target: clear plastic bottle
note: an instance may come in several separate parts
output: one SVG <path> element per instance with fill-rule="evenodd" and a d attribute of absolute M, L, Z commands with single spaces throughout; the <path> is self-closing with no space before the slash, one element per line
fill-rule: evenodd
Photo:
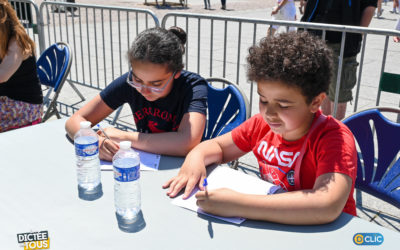
<path fill-rule="evenodd" d="M 94 200 L 99 198 L 102 196 L 101 177 L 101 173 L 99 155 L 99 143 L 98 136 L 91 128 L 91 122 L 87 121 L 82 121 L 80 124 L 80 130 L 75 134 L 74 138 L 75 152 L 77 160 L 77 173 L 79 196 L 81 199 L 88 200 Z"/>
<path fill-rule="evenodd" d="M 121 230 L 128 231 L 126 226 L 135 222 L 139 213 L 141 210 L 141 196 L 139 179 L 140 177 L 140 161 L 139 156 L 131 147 L 131 141 L 123 141 L 119 143 L 120 148 L 113 158 L 114 180 L 114 197 L 117 217 Z"/>

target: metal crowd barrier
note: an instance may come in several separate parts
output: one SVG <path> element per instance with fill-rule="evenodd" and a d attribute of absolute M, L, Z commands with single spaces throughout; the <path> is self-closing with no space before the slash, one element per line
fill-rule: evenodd
<path fill-rule="evenodd" d="M 167 13 L 162 20 L 161 26 L 165 28 L 174 25 L 184 28 L 188 34 L 188 38 L 186 50 L 186 69 L 196 72 L 205 77 L 223 77 L 235 82 L 245 89 L 249 97 L 251 107 L 254 112 L 257 112 L 258 108 L 253 102 L 255 91 L 252 82 L 249 87 L 243 84 L 247 82 L 245 74 L 246 68 L 246 58 L 248 48 L 267 35 L 268 27 L 274 24 L 286 27 L 294 27 L 306 29 L 321 30 L 323 39 L 327 31 L 335 31 L 342 32 L 342 44 L 339 62 L 339 69 L 342 63 L 344 42 L 346 33 L 356 33 L 363 34 L 363 40 L 361 52 L 359 54 L 359 67 L 356 91 L 353 108 L 357 110 L 364 63 L 365 51 L 368 39 L 372 35 L 379 36 L 385 40 L 382 47 L 383 52 L 380 67 L 381 69 L 380 74 L 384 71 L 387 59 L 388 43 L 389 36 L 399 36 L 400 32 L 398 31 L 383 29 L 376 29 L 351 26 L 309 23 L 289 21 L 280 21 L 209 15 L 184 13 Z M 338 97 L 337 94 L 335 100 L 334 114 L 336 114 Z M 339 70 L 337 89 L 340 87 L 340 80 L 341 70 Z M 378 86 L 380 73 L 375 82 L 370 84 Z M 397 63 L 397 59 L 393 59 L 394 63 Z M 376 65 L 373 71 L 377 72 Z"/>
<path fill-rule="evenodd" d="M 363 41 L 361 51 L 358 57 L 359 62 L 357 84 L 355 91 L 353 108 L 355 113 L 359 106 L 368 107 L 366 103 L 359 103 L 360 91 L 367 92 L 366 97 L 370 102 L 375 103 L 376 98 L 371 93 L 377 89 L 380 75 L 384 72 L 398 72 L 398 55 L 387 52 L 392 50 L 388 42 L 390 36 L 400 36 L 400 31 L 336 25 L 255 19 L 184 13 L 167 13 L 162 20 L 161 26 L 166 28 L 173 25 L 179 26 L 186 30 L 188 36 L 186 49 L 185 62 L 186 69 L 198 73 L 204 77 L 222 77 L 238 84 L 244 89 L 249 98 L 251 108 L 254 114 L 258 111 L 258 105 L 252 103 L 256 92 L 253 83 L 248 83 L 245 73 L 247 51 L 250 46 L 256 43 L 267 34 L 268 27 L 274 24 L 286 27 L 292 26 L 297 28 L 321 30 L 323 39 L 327 31 L 335 31 L 342 32 L 342 52 L 346 33 L 356 33 L 363 34 Z M 53 2 L 44 1 L 40 6 L 40 12 L 32 0 L 18 0 L 10 2 L 30 4 L 31 9 L 19 10 L 22 23 L 28 23 L 27 31 L 40 45 L 41 51 L 51 44 L 57 41 L 66 41 L 71 45 L 74 52 L 74 61 L 68 81 L 99 90 L 104 89 L 111 81 L 127 70 L 129 66 L 125 56 L 130 44 L 138 33 L 152 27 L 160 26 L 158 19 L 153 12 L 145 9 Z M 33 15 L 32 24 L 36 24 L 38 34 L 34 34 L 29 25 L 30 19 L 25 15 L 31 11 Z M 382 50 L 381 57 L 369 58 L 367 50 Z M 343 51 L 338 64 L 342 64 Z M 365 81 L 364 72 L 369 76 Z M 340 83 L 340 77 L 338 77 L 338 88 Z M 337 100 L 334 111 L 336 114 Z"/>
<path fill-rule="evenodd" d="M 25 29 L 27 33 L 33 40 L 36 44 L 36 54 L 40 56 L 40 52 L 44 50 L 43 39 L 40 38 L 40 34 L 42 25 L 38 6 L 34 2 L 33 0 L 11 0 L 10 3 L 16 12 L 18 17 Z"/>
<path fill-rule="evenodd" d="M 57 41 L 66 41 L 71 45 L 74 55 L 74 60 L 70 75 L 68 79 L 75 83 L 96 89 L 104 89 L 109 83 L 128 69 L 129 65 L 126 58 L 126 54 L 131 43 L 138 33 L 152 27 L 159 26 L 158 19 L 152 11 L 141 9 L 94 5 L 54 2 L 44 1 L 40 6 L 41 19 L 45 20 L 43 30 L 43 36 L 45 47 Z"/>

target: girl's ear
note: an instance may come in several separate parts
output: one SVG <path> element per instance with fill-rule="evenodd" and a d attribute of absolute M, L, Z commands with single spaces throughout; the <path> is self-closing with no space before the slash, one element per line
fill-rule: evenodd
<path fill-rule="evenodd" d="M 327 93 L 323 92 L 321 93 L 313 99 L 310 105 L 310 111 L 313 113 L 317 112 L 319 109 L 323 101 L 326 97 L 326 94 Z"/>

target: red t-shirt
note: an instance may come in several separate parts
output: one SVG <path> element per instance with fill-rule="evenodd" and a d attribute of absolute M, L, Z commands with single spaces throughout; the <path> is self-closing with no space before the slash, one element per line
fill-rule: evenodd
<path fill-rule="evenodd" d="M 312 189 L 317 177 L 323 174 L 332 172 L 345 174 L 351 177 L 353 181 L 352 188 L 343 211 L 356 216 L 356 209 L 353 194 L 357 168 L 357 157 L 355 144 L 353 134 L 344 124 L 329 115 L 326 120 L 318 126 L 310 136 L 307 143 L 301 166 L 300 179 L 301 189 Z M 278 134 L 273 133 L 268 125 L 264 120 L 261 114 L 257 114 L 232 131 L 232 138 L 234 142 L 241 150 L 246 152 L 253 151 L 258 161 L 261 178 L 280 186 L 287 191 L 291 191 L 295 190 L 294 181 L 294 172 L 296 161 L 299 157 L 301 148 L 307 135 L 295 141 L 286 141 Z M 313 123 L 321 113 L 319 110 L 315 115 Z"/>

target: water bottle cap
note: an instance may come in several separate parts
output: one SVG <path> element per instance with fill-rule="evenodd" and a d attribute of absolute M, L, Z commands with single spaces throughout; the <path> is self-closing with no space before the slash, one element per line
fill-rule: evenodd
<path fill-rule="evenodd" d="M 80 128 L 90 128 L 91 126 L 91 122 L 89 121 L 81 121 L 80 124 Z"/>
<path fill-rule="evenodd" d="M 119 144 L 119 145 L 121 149 L 126 149 L 124 150 L 129 149 L 131 148 L 131 141 L 121 141 Z"/>

